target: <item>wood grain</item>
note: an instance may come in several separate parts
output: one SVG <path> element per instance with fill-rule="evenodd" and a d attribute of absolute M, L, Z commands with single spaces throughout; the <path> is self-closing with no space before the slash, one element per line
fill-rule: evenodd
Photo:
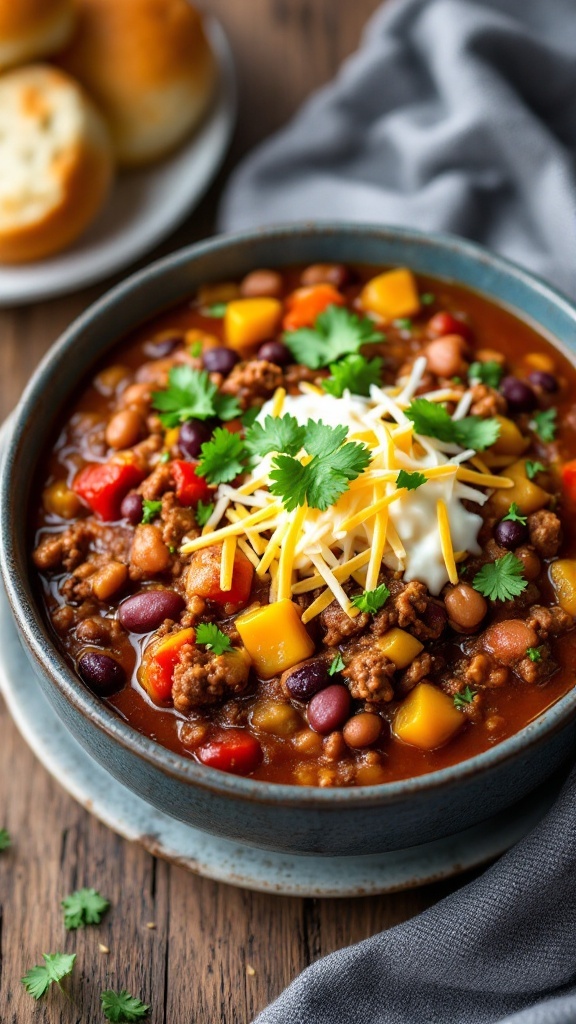
<path fill-rule="evenodd" d="M 0 858 L 0 1021 L 5 1024 L 81 1024 L 103 1020 L 98 997 L 102 989 L 125 987 L 152 1005 L 149 1020 L 155 1024 L 246 1024 L 312 960 L 404 920 L 455 887 L 444 885 L 388 897 L 335 901 L 300 900 L 249 893 L 201 879 L 150 856 L 141 848 L 119 839 L 72 801 L 48 775 L 23 743 L 0 701 L 0 827 L 7 826 L 14 838 L 14 847 Z M 356 47 L 364 23 L 378 4 L 374 0 L 212 0 L 204 5 L 221 19 L 232 41 L 238 65 L 240 108 L 238 128 L 227 165 L 202 205 L 160 251 L 167 251 L 210 232 L 217 199 L 228 170 L 245 150 L 286 121 L 304 98 L 334 74 L 343 58 Z M 36 362 L 69 322 L 107 287 L 110 282 L 56 301 L 0 313 L 0 416 L 8 414 Z M 60 950 L 78 953 L 68 1000 L 55 991 L 36 1007 L 19 983 L 20 976 L 45 953 Z M 65 894 L 82 885 L 98 887 L 112 902 L 112 908 L 100 926 L 66 934 L 59 904 Z M 110 948 L 108 954 L 99 953 L 99 942 Z"/>

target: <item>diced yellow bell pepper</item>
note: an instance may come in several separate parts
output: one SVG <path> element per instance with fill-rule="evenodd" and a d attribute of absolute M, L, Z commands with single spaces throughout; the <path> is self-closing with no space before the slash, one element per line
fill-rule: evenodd
<path fill-rule="evenodd" d="M 406 268 L 400 268 L 385 272 L 369 280 L 362 290 L 360 298 L 363 308 L 368 311 L 376 313 L 387 321 L 391 321 L 398 318 L 410 317 L 418 313 L 420 309 L 420 302 L 416 280 L 410 270 Z"/>
<path fill-rule="evenodd" d="M 42 495 L 42 501 L 44 508 L 48 513 L 52 513 L 66 519 L 72 519 L 78 514 L 81 508 L 81 503 L 76 493 L 69 488 L 64 480 L 60 480 L 55 482 L 45 489 Z"/>
<path fill-rule="evenodd" d="M 524 362 L 533 370 L 537 370 L 550 373 L 555 373 L 556 367 L 554 360 L 548 354 L 539 352 L 533 352 L 527 354 L 524 358 Z"/>
<path fill-rule="evenodd" d="M 464 722 L 464 715 L 456 709 L 451 698 L 437 687 L 422 681 L 411 691 L 397 710 L 393 724 L 394 735 L 406 743 L 424 750 L 432 750 L 443 745 L 460 729 Z"/>
<path fill-rule="evenodd" d="M 530 440 L 522 435 L 516 424 L 508 418 L 503 416 L 496 416 L 495 418 L 500 425 L 500 432 L 496 441 L 491 447 L 491 451 L 504 455 L 521 455 L 530 444 Z"/>
<path fill-rule="evenodd" d="M 558 602 L 563 610 L 571 615 L 576 616 L 576 560 L 570 559 L 559 559 L 551 564 L 550 569 L 550 577 L 557 595 Z"/>
<path fill-rule="evenodd" d="M 244 644 L 254 664 L 256 672 L 263 678 L 270 678 L 281 673 L 299 662 L 308 659 L 314 652 L 314 644 L 301 620 L 297 606 L 288 599 L 284 599 L 248 612 L 236 618 L 236 626 Z"/>
<path fill-rule="evenodd" d="M 395 664 L 398 669 L 406 668 L 423 649 L 423 644 L 411 634 L 400 628 L 394 627 L 382 636 L 377 642 L 378 646 L 386 656 Z"/>
<path fill-rule="evenodd" d="M 166 430 L 164 438 L 164 446 L 166 449 L 170 449 L 177 444 L 179 437 L 179 427 L 174 427 Z"/>
<path fill-rule="evenodd" d="M 526 474 L 526 459 L 520 459 L 504 470 L 502 475 L 511 478 L 514 482 L 514 486 L 507 489 L 503 488 L 496 491 L 490 498 L 489 507 L 495 514 L 502 518 L 507 512 L 512 502 L 516 503 L 521 514 L 528 515 L 546 506 L 550 499 L 549 493 L 528 478 Z"/>
<path fill-rule="evenodd" d="M 224 318 L 224 331 L 227 344 L 232 348 L 241 352 L 273 336 L 279 326 L 282 313 L 282 305 L 277 299 L 263 297 L 239 299 L 228 303 Z"/>
<path fill-rule="evenodd" d="M 202 307 L 206 307 L 215 304 L 226 303 L 236 299 L 240 296 L 240 290 L 239 285 L 234 282 L 219 282 L 201 286 L 198 291 L 197 296 L 198 304 Z"/>
<path fill-rule="evenodd" d="M 302 719 L 295 708 L 287 703 L 276 701 L 264 700 L 257 703 L 252 711 L 251 720 L 254 727 L 264 732 L 283 737 L 291 735 L 303 726 Z"/>

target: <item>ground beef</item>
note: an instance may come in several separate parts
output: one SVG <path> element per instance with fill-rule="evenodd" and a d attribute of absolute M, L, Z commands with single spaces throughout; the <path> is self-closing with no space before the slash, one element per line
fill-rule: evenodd
<path fill-rule="evenodd" d="M 112 645 L 124 632 L 123 628 L 118 620 L 101 616 L 93 616 L 85 619 L 77 626 L 76 633 L 77 639 L 84 643 L 91 644 Z"/>
<path fill-rule="evenodd" d="M 514 667 L 515 673 L 525 682 L 532 685 L 536 685 L 544 683 L 556 669 L 557 665 L 551 658 L 551 654 L 550 649 L 547 644 L 543 644 L 538 647 L 540 659 L 536 661 L 532 660 L 527 656 L 520 660 Z"/>
<path fill-rule="evenodd" d="M 313 370 L 302 364 L 292 364 L 287 367 L 284 372 L 284 383 L 288 391 L 292 393 L 298 393 L 299 389 L 298 385 L 302 382 L 313 383 L 320 377 L 324 377 L 327 371 L 317 370 Z"/>
<path fill-rule="evenodd" d="M 485 384 L 480 383 L 472 386 L 472 404 L 470 408 L 470 414 L 485 418 L 489 418 L 499 415 L 505 414 L 507 410 L 507 404 L 505 398 L 499 392 Z"/>
<path fill-rule="evenodd" d="M 342 673 L 348 682 L 350 693 L 354 699 L 363 700 L 369 703 L 381 703 L 393 700 L 394 692 L 391 680 L 395 671 L 395 664 L 386 657 L 379 647 L 374 646 L 363 649 L 351 659 L 346 668 Z"/>
<path fill-rule="evenodd" d="M 248 683 L 248 665 L 241 656 L 231 658 L 224 655 L 217 655 L 205 650 L 201 650 L 193 645 L 186 645 L 182 650 L 178 663 L 174 669 L 172 693 L 175 710 L 186 714 L 195 708 L 210 705 L 243 692 Z"/>
<path fill-rule="evenodd" d="M 343 641 L 362 632 L 368 624 L 370 616 L 366 613 L 362 613 L 351 619 L 337 602 L 333 601 L 320 615 L 320 624 L 326 631 L 323 641 L 329 647 L 337 646 Z"/>
<path fill-rule="evenodd" d="M 265 360 L 254 360 L 246 362 L 242 362 L 235 366 L 221 387 L 221 393 L 235 395 L 243 411 L 254 405 L 261 405 L 263 401 L 271 397 L 274 392 L 283 382 L 283 374 L 281 368 Z"/>
<path fill-rule="evenodd" d="M 84 559 L 85 554 L 94 536 L 94 524 L 89 520 L 80 520 L 69 527 L 62 533 L 56 536 L 51 534 L 43 538 L 33 553 L 33 559 L 36 566 L 41 570 L 54 569 L 61 566 L 68 571 L 74 570 Z"/>
<path fill-rule="evenodd" d="M 418 655 L 402 674 L 397 688 L 398 692 L 404 695 L 414 688 L 418 682 L 430 675 L 434 667 L 435 659 L 429 652 L 425 651 Z"/>
<path fill-rule="evenodd" d="M 461 679 L 464 686 L 468 685 L 473 689 L 482 688 L 497 688 L 506 684 L 509 678 L 509 671 L 507 667 L 497 663 L 488 653 L 477 653 L 460 663 L 457 669 L 457 676 Z"/>
<path fill-rule="evenodd" d="M 557 554 L 562 542 L 562 529 L 560 520 L 556 514 L 550 511 L 543 509 L 528 515 L 528 525 L 531 543 L 542 558 L 548 559 L 552 558 Z"/>
<path fill-rule="evenodd" d="M 475 693 L 471 701 L 461 701 L 460 708 L 461 712 L 466 715 L 467 719 L 475 723 L 480 722 L 483 718 L 483 707 L 485 699 L 484 693 L 481 691 Z M 442 681 L 442 690 L 453 698 L 456 694 L 461 694 L 465 685 L 461 677 L 450 677 Z"/>
<path fill-rule="evenodd" d="M 382 610 L 375 617 L 373 627 L 374 635 L 381 636 L 395 625 L 407 630 L 421 640 L 438 639 L 444 629 L 447 619 L 443 604 L 431 597 L 425 585 L 415 580 L 405 584 L 397 580 L 392 580 L 389 584 L 391 595 Z"/>
<path fill-rule="evenodd" d="M 161 499 L 165 493 L 173 487 L 173 483 L 170 465 L 167 463 L 159 463 L 152 472 L 143 482 L 137 490 L 142 495 L 143 499 L 152 501 Z"/>
<path fill-rule="evenodd" d="M 197 537 L 199 533 L 193 509 L 180 506 L 174 493 L 170 491 L 164 494 L 162 501 L 161 517 L 162 525 L 162 539 L 169 548 L 178 548 L 184 536 L 189 534 Z"/>
<path fill-rule="evenodd" d="M 548 607 L 539 605 L 534 605 L 530 610 L 526 621 L 528 626 L 535 630 L 540 640 L 545 641 L 551 636 L 555 636 L 560 635 L 573 627 L 574 623 L 573 617 L 557 605 Z"/>

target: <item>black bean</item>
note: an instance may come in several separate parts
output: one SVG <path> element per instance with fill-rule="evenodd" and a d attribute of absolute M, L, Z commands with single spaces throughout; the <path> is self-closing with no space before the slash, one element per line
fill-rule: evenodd
<path fill-rule="evenodd" d="M 118 617 L 122 625 L 128 630 L 135 633 L 147 633 L 156 629 L 167 619 L 177 620 L 184 607 L 185 602 L 181 595 L 174 591 L 150 589 L 138 593 L 128 598 L 119 605 Z"/>
<path fill-rule="evenodd" d="M 283 366 L 294 362 L 294 358 L 286 345 L 279 341 L 268 341 L 261 345 L 257 352 L 257 359 L 267 361 L 279 366 Z"/>
<path fill-rule="evenodd" d="M 501 383 L 501 390 L 506 400 L 511 411 L 519 413 L 533 411 L 537 405 L 537 399 L 533 390 L 527 383 L 512 376 L 506 376 Z"/>
<path fill-rule="evenodd" d="M 555 376 L 545 371 L 534 371 L 529 375 L 528 379 L 532 385 L 542 388 L 545 391 L 551 393 L 557 392 L 559 389 L 559 385 Z"/>
<path fill-rule="evenodd" d="M 228 375 L 234 367 L 240 360 L 239 355 L 232 349 L 222 346 L 206 349 L 203 354 L 203 364 L 205 369 L 209 372 L 213 372 Z"/>
<path fill-rule="evenodd" d="M 322 689 L 327 686 L 330 680 L 326 663 L 322 660 L 315 660 L 296 668 L 285 680 L 285 684 L 290 696 L 298 700 L 307 701 Z"/>
<path fill-rule="evenodd" d="M 179 429 L 178 446 L 183 454 L 192 460 L 196 459 L 200 454 L 202 444 L 209 440 L 212 432 L 209 426 L 199 420 L 191 419 L 184 422 Z"/>
<path fill-rule="evenodd" d="M 121 517 L 129 520 L 134 526 L 141 522 L 143 511 L 143 501 L 141 495 L 135 492 L 129 492 L 122 501 L 120 508 Z"/>
<path fill-rule="evenodd" d="M 309 724 L 315 731 L 321 734 L 328 734 L 339 728 L 346 722 L 350 715 L 351 703 L 350 693 L 344 685 L 334 684 L 318 692 L 309 702 L 307 715 Z"/>
<path fill-rule="evenodd" d="M 527 526 L 519 522 L 510 520 L 502 520 L 497 525 L 495 529 L 495 539 L 500 546 L 508 550 L 513 550 L 517 547 L 525 543 L 528 539 L 528 530 Z"/>
<path fill-rule="evenodd" d="M 105 697 L 109 696 L 121 689 L 125 682 L 125 671 L 117 660 L 106 654 L 90 650 L 81 656 L 78 663 L 79 674 L 86 683 L 98 696 Z"/>

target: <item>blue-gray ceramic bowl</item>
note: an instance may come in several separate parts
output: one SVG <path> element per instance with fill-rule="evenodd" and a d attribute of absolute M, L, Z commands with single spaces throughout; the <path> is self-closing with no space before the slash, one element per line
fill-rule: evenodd
<path fill-rule="evenodd" d="M 523 270 L 461 239 L 369 225 L 324 224 L 281 227 L 216 238 L 177 252 L 129 278 L 88 309 L 55 344 L 33 376 L 16 410 L 3 462 L 1 485 L 1 566 L 15 621 L 39 684 L 67 727 L 97 761 L 128 787 L 165 812 L 202 829 L 249 844 L 282 851 L 345 855 L 399 849 L 458 832 L 511 805 L 547 778 L 572 753 L 576 731 L 576 688 L 518 734 L 462 763 L 416 778 L 371 787 L 327 789 L 275 785 L 222 773 L 175 754 L 139 734 L 97 698 L 74 676 L 47 629 L 31 583 L 26 515 L 39 459 L 59 415 L 76 392 L 83 376 L 127 331 L 161 310 L 190 296 L 201 283 L 239 277 L 255 267 L 331 261 L 385 265 L 408 265 L 417 272 L 464 284 L 512 309 L 541 328 L 566 355 L 576 339 L 576 310 L 564 297 Z"/>

